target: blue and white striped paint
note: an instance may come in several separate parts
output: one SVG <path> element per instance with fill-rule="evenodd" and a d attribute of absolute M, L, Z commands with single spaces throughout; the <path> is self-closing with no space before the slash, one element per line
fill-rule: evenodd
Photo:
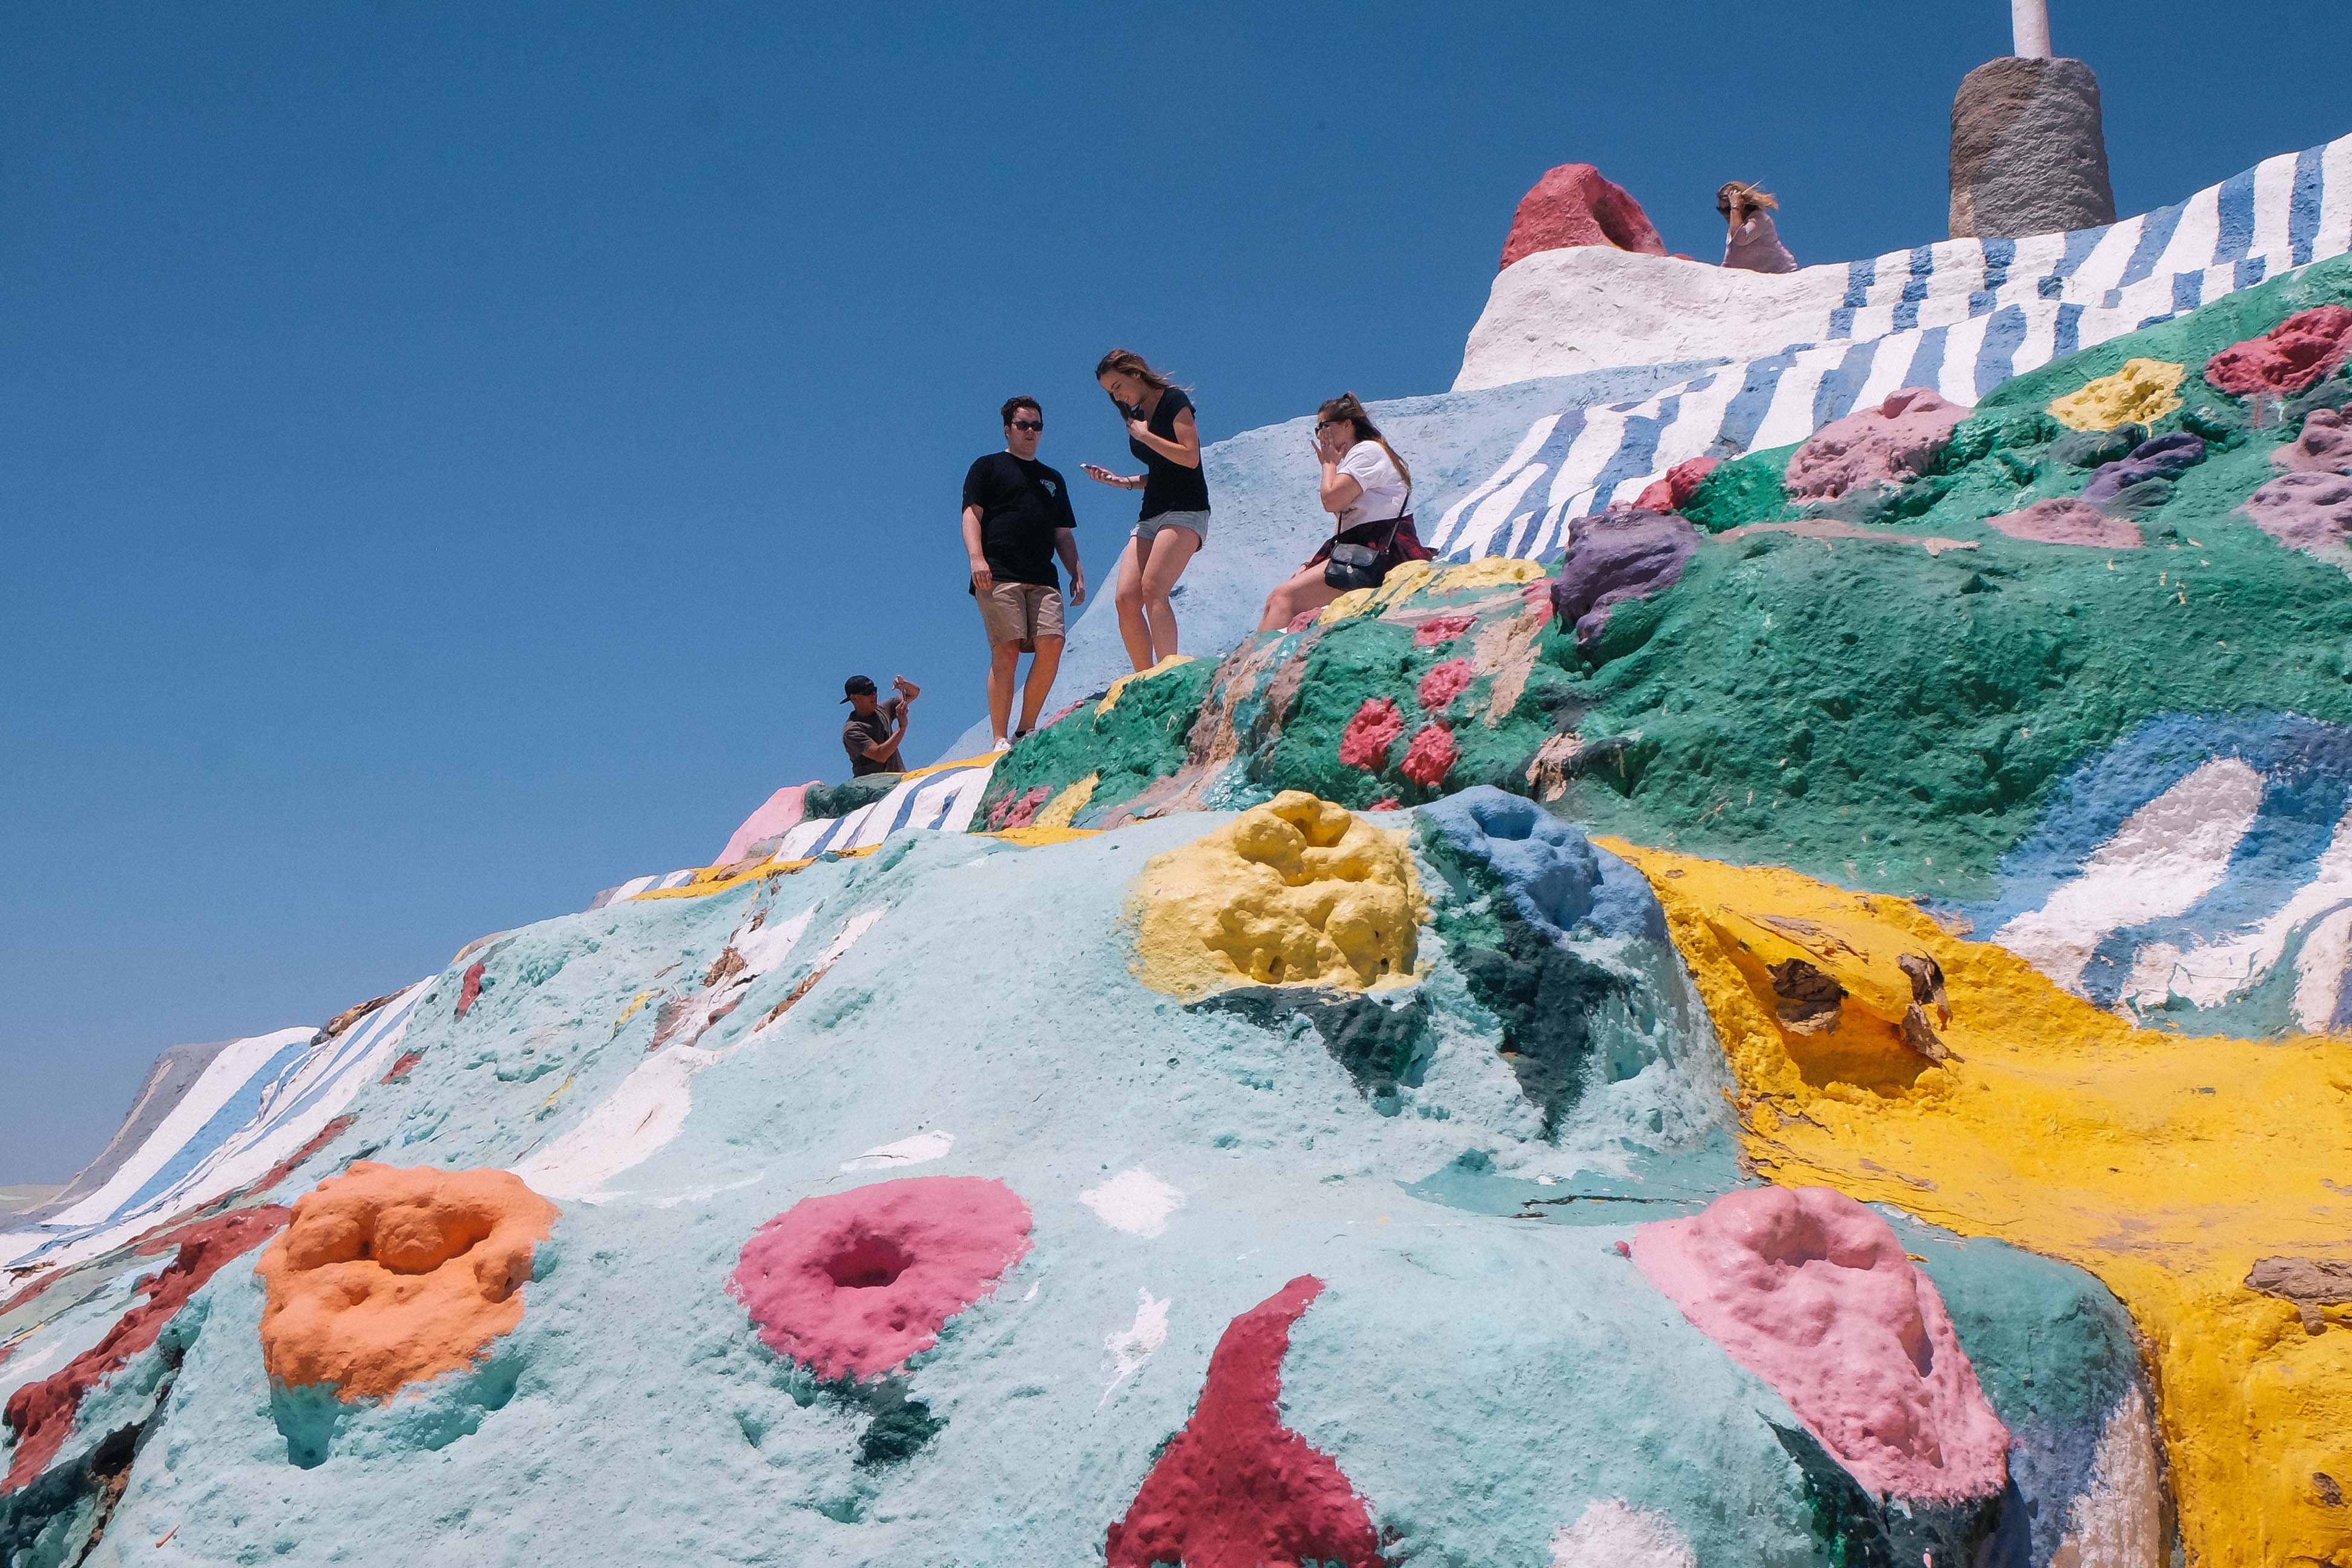
<path fill-rule="evenodd" d="M 1977 936 L 2000 942 L 2077 994 L 2130 1018 L 2160 1016 L 2201 1032 L 2266 1033 L 2284 1030 L 2339 1030 L 2352 1025 L 2352 996 L 2344 983 L 2352 961 L 2352 729 L 2285 714 L 2173 716 L 2152 721 L 2061 781 L 2033 833 L 2003 861 L 1998 898 L 1957 908 L 1974 922 Z"/>
<path fill-rule="evenodd" d="M 1432 497 L 1438 520 L 1423 536 L 1447 559 L 1507 555 L 1538 558 L 1564 548 L 1571 520 L 1634 496 L 1675 463 L 1787 444 L 1904 386 L 1929 386 L 1956 403 L 1971 404 L 2011 377 L 2188 310 L 2279 273 L 2352 250 L 2352 136 L 2317 148 L 2277 157 L 2180 203 L 2105 228 L 2028 238 L 1949 241 L 1799 274 L 1794 308 L 1787 280 L 1751 275 L 1782 312 L 1742 331 L 1748 355 L 1635 402 L 1567 408 L 1535 417 L 1510 457 L 1465 494 Z M 1599 265 L 1617 274 L 1636 264 L 1655 275 L 1665 296 L 1700 272 L 1714 293 L 1749 287 L 1748 278 L 1666 259 L 1547 251 L 1521 260 L 1499 277 L 1490 316 L 1506 301 L 1505 279 L 1551 256 L 1554 271 Z M 1548 365 L 1539 357 L 1518 367 L 1534 376 L 1580 367 L 1580 359 Z M 1757 347 L 1758 332 L 1790 340 L 1767 351 Z M 1662 351 L 1688 358 L 1691 343 L 1678 340 Z M 1537 307 L 1523 296 L 1508 301 L 1521 314 Z"/>
<path fill-rule="evenodd" d="M 904 779 L 885 797 L 842 817 L 803 821 L 782 835 L 765 865 L 779 865 L 813 859 L 824 853 L 871 849 L 895 834 L 910 831 L 962 832 L 971 827 L 996 758 L 991 756 L 944 765 Z M 593 909 L 645 894 L 689 885 L 705 868 L 690 868 L 658 876 L 644 876 L 599 894 L 588 907 Z"/>
<path fill-rule="evenodd" d="M 427 980 L 418 982 L 331 1040 L 313 1044 L 314 1028 L 287 1029 L 232 1042 L 222 1051 L 99 1190 L 63 1208 L 21 1216 L 0 1234 L 0 1264 L 68 1263 L 100 1254 L 146 1230 L 235 1192 L 262 1176 L 318 1134 L 393 1058 Z"/>

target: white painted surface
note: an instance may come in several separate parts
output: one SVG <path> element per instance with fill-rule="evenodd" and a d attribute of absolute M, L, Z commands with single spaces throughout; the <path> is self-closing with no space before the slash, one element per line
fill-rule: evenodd
<path fill-rule="evenodd" d="M 1573 1526 L 1562 1526 L 1551 1541 L 1551 1568 L 1698 1568 L 1696 1552 L 1685 1536 L 1664 1515 L 1634 1507 L 1623 1500 L 1612 1499 L 1591 1502 Z"/>
<path fill-rule="evenodd" d="M 2114 837 L 2089 856 L 2080 875 L 2057 886 L 2042 908 L 2016 916 L 1996 933 L 1993 939 L 2025 959 L 2062 987 L 2076 990 L 2095 948 L 2111 931 L 2183 912 L 2221 883 L 2237 844 L 2254 821 L 2263 788 L 2260 774 L 2233 757 L 2208 762 L 2127 819 Z"/>
<path fill-rule="evenodd" d="M 953 1134 L 941 1131 L 930 1131 L 918 1134 L 866 1151 L 838 1167 L 845 1172 L 895 1168 L 925 1163 L 941 1158 L 950 1151 L 955 1141 Z"/>
<path fill-rule="evenodd" d="M 2134 972 L 2123 998 L 2145 1007 L 2161 1004 L 2168 994 L 2178 994 L 2200 1007 L 2210 1007 L 2258 980 L 2278 963 L 2295 931 L 2352 900 L 2352 812 L 2336 827 L 2330 844 L 2315 864 L 2313 877 L 2267 918 L 2223 940 L 2185 949 L 2169 943 L 2151 944 L 2136 956 Z"/>
<path fill-rule="evenodd" d="M 1165 1233 L 1169 1216 L 1185 1201 L 1183 1193 L 1139 1166 L 1118 1174 L 1098 1187 L 1080 1193 L 1080 1200 L 1107 1225 L 1124 1233 L 1149 1238 Z"/>
<path fill-rule="evenodd" d="M 1169 1331 L 1169 1313 L 1171 1301 L 1154 1298 L 1148 1289 L 1139 1290 L 1139 1306 L 1131 1326 L 1110 1334 L 1105 1343 L 1112 1364 L 1112 1375 L 1097 1408 L 1128 1378 L 1132 1375 L 1165 1343 Z"/>
<path fill-rule="evenodd" d="M 2071 1563 L 2074 1568 L 2162 1568 L 2170 1560 L 2163 1525 L 2163 1488 L 2147 1405 L 2143 1393 L 2134 1387 L 2110 1415 L 2095 1451 L 2089 1487 L 2070 1503 L 2066 1536 L 2053 1555 L 2053 1563 Z"/>

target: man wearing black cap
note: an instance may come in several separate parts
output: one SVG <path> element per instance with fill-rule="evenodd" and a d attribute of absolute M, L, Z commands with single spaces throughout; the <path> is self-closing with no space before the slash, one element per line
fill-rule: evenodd
<path fill-rule="evenodd" d="M 919 694 L 919 688 L 902 676 L 893 677 L 893 696 L 878 702 L 876 683 L 863 674 L 850 677 L 845 684 L 845 700 L 854 710 L 843 726 L 842 738 L 852 765 L 854 777 L 905 770 L 898 750 L 908 728 L 911 704 Z"/>

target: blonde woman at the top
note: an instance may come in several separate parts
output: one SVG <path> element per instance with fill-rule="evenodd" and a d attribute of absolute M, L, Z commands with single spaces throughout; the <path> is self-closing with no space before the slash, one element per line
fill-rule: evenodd
<path fill-rule="evenodd" d="M 1718 189 L 1717 207 L 1728 226 L 1723 267 L 1769 273 L 1790 273 L 1798 269 L 1798 264 L 1778 235 L 1776 225 L 1769 213 L 1780 205 L 1772 194 L 1749 183 L 1729 182 Z"/>

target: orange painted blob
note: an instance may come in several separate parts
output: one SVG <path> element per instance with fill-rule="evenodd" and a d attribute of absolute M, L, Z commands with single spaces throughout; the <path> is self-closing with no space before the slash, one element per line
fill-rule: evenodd
<path fill-rule="evenodd" d="M 295 1203 L 291 1224 L 263 1254 L 255 1270 L 268 1289 L 260 1332 L 266 1367 L 274 1381 L 289 1385 L 331 1385 L 344 1401 L 388 1398 L 404 1385 L 475 1364 L 496 1339 L 520 1324 L 535 1246 L 549 1236 L 560 1210 L 510 1173 L 494 1169 L 448 1171 L 357 1162 Z"/>

